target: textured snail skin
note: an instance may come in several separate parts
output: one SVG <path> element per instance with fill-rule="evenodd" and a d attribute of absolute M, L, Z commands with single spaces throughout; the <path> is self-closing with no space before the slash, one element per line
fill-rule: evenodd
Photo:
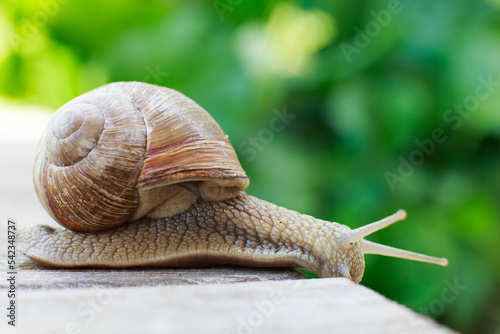
<path fill-rule="evenodd" d="M 143 266 L 153 266 L 186 267 L 228 264 L 264 267 L 298 267 L 307 269 L 323 277 L 346 277 L 357 283 L 361 281 L 365 266 L 363 253 L 358 242 L 348 247 L 340 247 L 342 232 L 350 229 L 343 225 L 321 220 L 280 207 L 241 192 L 239 196 L 231 199 L 216 202 L 199 199 L 184 212 L 173 217 L 161 219 L 142 218 L 112 230 L 98 233 L 80 233 L 62 229 L 55 230 L 46 226 L 36 226 L 23 231 L 18 238 L 18 249 L 36 261 L 48 266 L 69 268 L 82 267 L 101 267 L 105 268 Z"/>

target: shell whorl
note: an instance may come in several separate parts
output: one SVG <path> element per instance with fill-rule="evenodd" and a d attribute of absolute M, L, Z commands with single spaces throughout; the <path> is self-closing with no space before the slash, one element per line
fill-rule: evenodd
<path fill-rule="evenodd" d="M 41 141 L 35 163 L 34 176 L 37 193 L 44 206 L 54 219 L 67 228 L 80 232 L 104 230 L 120 225 L 132 217 L 138 205 L 135 186 L 141 170 L 146 144 L 146 136 L 144 132 L 144 124 L 141 114 L 133 104 L 122 97 L 99 94 L 86 94 L 69 102 L 56 112 L 46 131 L 45 136 Z M 98 133 L 101 123 L 103 131 Z"/>
<path fill-rule="evenodd" d="M 119 82 L 106 85 L 77 97 L 60 108 L 50 122 L 39 144 L 34 169 L 35 188 L 42 204 L 52 217 L 62 225 L 77 232 L 96 232 L 116 227 L 146 214 L 162 203 L 164 207 L 156 212 L 171 214 L 185 207 L 178 204 L 171 210 L 165 207 L 165 199 L 185 198 L 187 207 L 195 198 L 191 190 L 198 187 L 197 193 L 209 200 L 216 200 L 245 189 L 248 184 L 248 179 L 239 162 L 235 152 L 221 128 L 205 110 L 177 91 L 153 85 L 135 82 Z M 183 182 L 191 183 L 189 187 L 182 187 Z"/>
<path fill-rule="evenodd" d="M 51 149 L 47 151 L 47 157 L 50 162 L 57 166 L 70 166 L 80 161 L 87 156 L 97 143 L 104 129 L 104 119 L 101 109 L 94 105 L 85 103 L 67 105 L 61 108 L 53 118 L 50 126 L 51 130 L 46 135 L 45 147 Z"/>

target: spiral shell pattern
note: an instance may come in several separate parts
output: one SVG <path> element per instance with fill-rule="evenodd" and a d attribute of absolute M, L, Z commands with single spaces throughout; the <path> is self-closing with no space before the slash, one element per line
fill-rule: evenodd
<path fill-rule="evenodd" d="M 46 151 L 48 160 L 58 167 L 69 166 L 78 162 L 85 158 L 95 146 L 104 129 L 104 119 L 101 109 L 94 105 L 85 103 L 67 105 L 61 108 L 53 118 L 50 127 L 52 131 L 47 132 L 45 146 L 52 148 Z"/>
<path fill-rule="evenodd" d="M 42 203 L 50 214 L 62 225 L 75 231 L 83 232 L 104 230 L 120 225 L 134 215 L 137 204 L 135 185 L 142 165 L 146 143 L 146 136 L 144 132 L 144 124 L 141 114 L 133 104 L 122 97 L 99 94 L 86 94 L 64 105 L 55 115 L 47 129 L 35 162 L 35 187 Z"/>

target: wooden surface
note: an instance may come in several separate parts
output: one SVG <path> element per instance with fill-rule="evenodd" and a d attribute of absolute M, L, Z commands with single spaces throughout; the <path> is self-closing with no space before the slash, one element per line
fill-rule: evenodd
<path fill-rule="evenodd" d="M 0 108 L 0 132 L 10 129 L 8 134 L 0 137 L 0 260 L 2 275 L 0 283 L 0 333 L 224 333 L 305 333 L 313 331 L 320 333 L 450 333 L 451 331 L 361 285 L 356 285 L 344 278 L 304 280 L 296 271 L 283 269 L 217 268 L 182 270 L 163 268 L 138 268 L 123 270 L 56 270 L 40 267 L 22 255 L 17 256 L 17 327 L 7 326 L 6 313 L 7 301 L 6 262 L 6 223 L 8 218 L 14 219 L 18 228 L 35 224 L 57 225 L 45 212 L 36 197 L 32 183 L 31 166 L 38 137 L 46 123 L 40 120 L 25 130 L 20 124 L 25 114 L 5 117 Z"/>
<path fill-rule="evenodd" d="M 304 277 L 294 269 L 271 269 L 228 267 L 193 269 L 175 269 L 151 267 L 147 268 L 117 269 L 86 269 L 64 270 L 52 269 L 39 266 L 20 253 L 17 260 L 18 264 L 18 286 L 22 289 L 55 289 L 82 288 L 97 287 L 101 288 L 172 285 L 231 283 L 254 281 L 266 281 L 299 279 Z M 2 271 L 6 271 L 7 258 L 3 255 L 0 259 L 0 267 Z M 1 281 L 0 288 L 7 288 L 7 281 Z"/>
<path fill-rule="evenodd" d="M 22 292 L 20 311 L 22 316 L 19 332 L 32 333 L 134 333 L 309 333 L 314 331 L 324 333 L 448 333 L 446 329 L 439 327 L 422 317 L 368 289 L 344 279 L 333 279 L 238 283 L 178 286 L 135 287 L 119 289 L 32 290 Z"/>

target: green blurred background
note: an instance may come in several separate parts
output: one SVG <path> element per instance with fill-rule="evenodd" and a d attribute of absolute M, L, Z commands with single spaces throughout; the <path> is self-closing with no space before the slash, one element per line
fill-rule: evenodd
<path fill-rule="evenodd" d="M 371 255 L 366 256 L 367 266 L 362 284 L 460 331 L 472 333 L 500 333 L 500 206 L 500 1 L 455 0 L 435 1 L 306 1 L 218 0 L 214 1 L 92 0 L 3 0 L 0 5 L 0 98 L 9 103 L 49 106 L 55 110 L 63 103 L 86 91 L 112 81 L 129 80 L 143 81 L 174 88 L 195 100 L 212 114 L 229 136 L 251 181 L 248 192 L 271 202 L 327 220 L 357 227 L 405 208 L 409 215 L 407 221 L 370 236 L 369 240 L 450 259 L 449 268 Z"/>

